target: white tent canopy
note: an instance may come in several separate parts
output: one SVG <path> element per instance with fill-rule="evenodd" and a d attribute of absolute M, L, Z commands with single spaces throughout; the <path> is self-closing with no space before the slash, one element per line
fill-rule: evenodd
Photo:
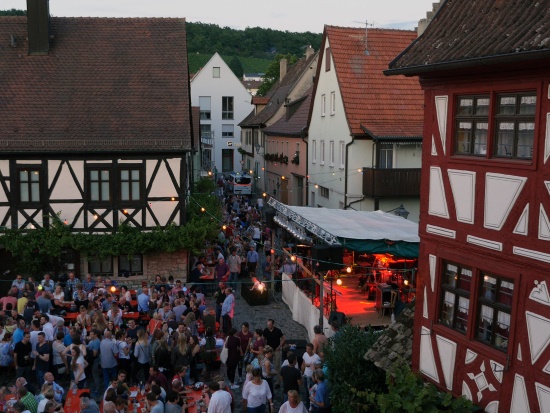
<path fill-rule="evenodd" d="M 416 243 L 421 242 L 418 233 L 418 224 L 399 216 L 381 211 L 363 211 L 321 208 L 285 206 L 290 210 L 335 236 L 339 238 L 363 240 L 381 240 L 402 241 Z"/>
<path fill-rule="evenodd" d="M 312 242 L 310 235 L 314 235 L 328 245 L 341 245 L 348 250 L 360 253 L 381 254 L 389 253 L 397 257 L 410 258 L 418 258 L 419 248 L 418 224 L 414 223 L 394 214 L 381 211 L 363 211 L 320 208 L 288 206 L 272 198 L 267 202 L 278 212 L 273 220 L 301 240 Z"/>

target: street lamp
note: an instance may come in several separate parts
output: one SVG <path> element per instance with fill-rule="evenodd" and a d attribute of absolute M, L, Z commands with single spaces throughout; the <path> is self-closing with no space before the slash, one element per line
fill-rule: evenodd
<path fill-rule="evenodd" d="M 409 215 L 409 211 L 407 211 L 403 205 L 402 203 L 399 207 L 392 210 L 386 212 L 393 212 L 394 215 L 402 217 L 406 219 L 407 219 L 408 215 Z"/>

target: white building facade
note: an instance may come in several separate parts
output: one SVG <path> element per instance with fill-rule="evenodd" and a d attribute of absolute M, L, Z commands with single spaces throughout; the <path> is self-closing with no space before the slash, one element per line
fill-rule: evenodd
<path fill-rule="evenodd" d="M 192 106 L 200 106 L 200 132 L 203 145 L 203 165 L 209 165 L 212 172 L 225 173 L 242 170 L 242 157 L 239 152 L 241 131 L 238 125 L 248 114 L 250 110 L 251 96 L 241 82 L 231 70 L 218 53 L 215 53 L 209 61 L 191 80 L 191 96 Z"/>

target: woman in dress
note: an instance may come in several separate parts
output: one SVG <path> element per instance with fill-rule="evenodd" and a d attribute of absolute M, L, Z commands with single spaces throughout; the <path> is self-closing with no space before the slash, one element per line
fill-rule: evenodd
<path fill-rule="evenodd" d="M 179 366 L 187 366 L 186 374 L 184 378 L 184 384 L 189 386 L 190 380 L 190 353 L 191 349 L 187 346 L 187 336 L 184 334 L 179 334 L 177 345 L 173 348 L 171 358 L 172 362 L 172 366 L 177 370 Z"/>
<path fill-rule="evenodd" d="M 227 375 L 232 389 L 236 389 L 240 386 L 236 383 L 235 378 L 236 369 L 238 365 L 240 353 L 240 339 L 237 335 L 237 330 L 234 328 L 229 328 L 228 335 L 225 345 L 228 351 L 228 357 L 226 362 L 227 370 Z"/>
<path fill-rule="evenodd" d="M 262 376 L 267 382 L 269 386 L 272 393 L 273 393 L 273 378 L 278 374 L 274 367 L 273 363 L 273 359 L 274 351 L 272 347 L 268 345 L 264 349 L 264 357 L 261 363 Z"/>
<path fill-rule="evenodd" d="M 267 402 L 273 410 L 272 393 L 267 382 L 262 379 L 262 374 L 260 369 L 254 369 L 252 372 L 252 379 L 244 387 L 242 394 L 243 411 L 249 413 L 265 413 L 267 408 Z"/>
<path fill-rule="evenodd" d="M 134 355 L 136 359 L 136 379 L 140 381 L 145 381 L 148 377 L 151 358 L 151 352 L 147 332 L 143 329 L 139 329 L 137 335 L 138 339 L 135 345 L 134 351 Z"/>
<path fill-rule="evenodd" d="M 188 346 L 190 347 L 191 351 L 191 372 L 190 374 L 195 383 L 199 381 L 199 373 L 203 370 L 204 366 L 201 356 L 201 351 L 199 338 L 195 335 L 190 337 Z"/>
<path fill-rule="evenodd" d="M 79 347 L 73 345 L 71 352 L 72 359 L 71 364 L 71 369 L 73 373 L 74 377 L 74 385 L 79 389 L 83 389 L 86 384 L 86 376 L 85 372 L 86 362 L 83 355 L 82 355 Z"/>

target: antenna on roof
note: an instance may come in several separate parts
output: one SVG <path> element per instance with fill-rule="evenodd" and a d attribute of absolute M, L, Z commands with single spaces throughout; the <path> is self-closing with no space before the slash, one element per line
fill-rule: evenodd
<path fill-rule="evenodd" d="M 369 24 L 367 19 L 363 22 L 357 21 L 353 21 L 356 23 L 364 23 L 365 25 L 365 35 L 364 44 L 365 42 L 364 54 L 368 56 L 370 54 L 368 50 L 368 28 L 370 24 L 370 27 L 374 27 L 374 22 L 373 22 Z"/>

